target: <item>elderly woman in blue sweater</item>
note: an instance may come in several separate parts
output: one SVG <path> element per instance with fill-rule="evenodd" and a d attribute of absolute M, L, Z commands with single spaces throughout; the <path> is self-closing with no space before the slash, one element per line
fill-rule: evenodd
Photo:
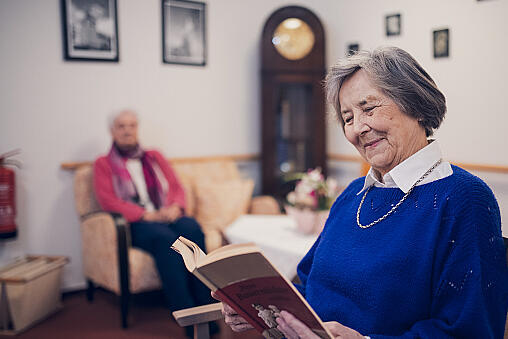
<path fill-rule="evenodd" d="M 336 337 L 346 338 L 502 338 L 508 306 L 508 272 L 502 235 L 499 207 L 491 190 L 482 180 L 442 159 L 439 143 L 429 138 L 442 122 L 446 110 L 445 97 L 425 70 L 406 52 L 398 48 L 390 47 L 359 53 L 342 60 L 330 69 L 326 79 L 327 98 L 335 109 L 347 139 L 371 166 L 366 176 L 353 181 L 336 200 L 322 233 L 298 266 L 299 290 Z M 298 319 L 298 315 L 282 311 L 278 319 L 278 328 L 289 338 L 318 338 Z M 225 320 L 237 332 L 251 327 L 228 306 L 224 305 Z"/>

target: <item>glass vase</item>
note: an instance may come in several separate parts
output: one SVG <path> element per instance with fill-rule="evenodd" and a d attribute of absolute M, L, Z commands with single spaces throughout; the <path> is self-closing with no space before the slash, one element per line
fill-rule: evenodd
<path fill-rule="evenodd" d="M 310 209 L 304 208 L 305 209 L 297 208 L 292 206 L 286 205 L 285 208 L 287 215 L 294 219 L 296 223 L 298 231 L 304 234 L 315 234 L 321 232 L 327 219 L 329 214 L 329 210 L 323 210 L 315 211 Z"/>

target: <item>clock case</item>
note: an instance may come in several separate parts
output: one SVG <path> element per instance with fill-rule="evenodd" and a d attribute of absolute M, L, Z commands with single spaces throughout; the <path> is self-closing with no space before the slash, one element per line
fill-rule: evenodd
<path fill-rule="evenodd" d="M 261 51 L 262 141 L 261 168 L 263 193 L 272 195 L 281 200 L 294 188 L 294 182 L 287 182 L 287 174 L 304 171 L 310 168 L 321 167 L 325 175 L 327 170 L 326 161 L 326 146 L 325 103 L 323 84 L 325 73 L 325 37 L 323 27 L 318 17 L 308 9 L 297 6 L 288 6 L 276 10 L 266 21 L 262 34 Z M 284 58 L 276 49 L 272 42 L 273 35 L 278 25 L 288 18 L 297 18 L 307 23 L 313 31 L 315 40 L 312 50 L 301 59 L 291 60 Z"/>

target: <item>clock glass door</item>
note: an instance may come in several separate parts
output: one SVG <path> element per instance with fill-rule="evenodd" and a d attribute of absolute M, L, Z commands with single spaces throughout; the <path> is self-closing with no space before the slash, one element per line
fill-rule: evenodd
<path fill-rule="evenodd" d="M 285 178 L 288 174 L 296 172 L 303 172 L 312 167 L 312 158 L 311 154 L 313 147 L 312 136 L 314 128 L 311 108 L 312 90 L 312 85 L 305 83 L 281 83 L 279 89 L 278 93 L 276 122 L 277 120 L 276 137 L 276 160 L 275 177 L 279 178 L 283 188 L 285 185 Z"/>

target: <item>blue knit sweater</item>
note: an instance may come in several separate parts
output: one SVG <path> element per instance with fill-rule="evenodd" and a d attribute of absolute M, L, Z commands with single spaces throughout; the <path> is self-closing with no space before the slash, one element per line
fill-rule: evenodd
<path fill-rule="evenodd" d="M 322 234 L 298 266 L 298 274 L 302 283 L 298 288 L 323 321 L 337 321 L 373 338 L 502 338 L 508 306 L 508 273 L 505 248 L 502 240 L 499 208 L 492 192 L 484 181 L 453 165 L 453 175 L 417 187 L 391 216 L 368 229 L 360 229 L 356 223 L 356 213 L 363 194 L 357 195 L 363 185 L 364 178 L 356 179 L 336 200 Z M 403 197 L 404 193 L 398 188 L 373 188 L 369 192 L 361 209 L 360 222 L 365 225 L 382 216 Z"/>

